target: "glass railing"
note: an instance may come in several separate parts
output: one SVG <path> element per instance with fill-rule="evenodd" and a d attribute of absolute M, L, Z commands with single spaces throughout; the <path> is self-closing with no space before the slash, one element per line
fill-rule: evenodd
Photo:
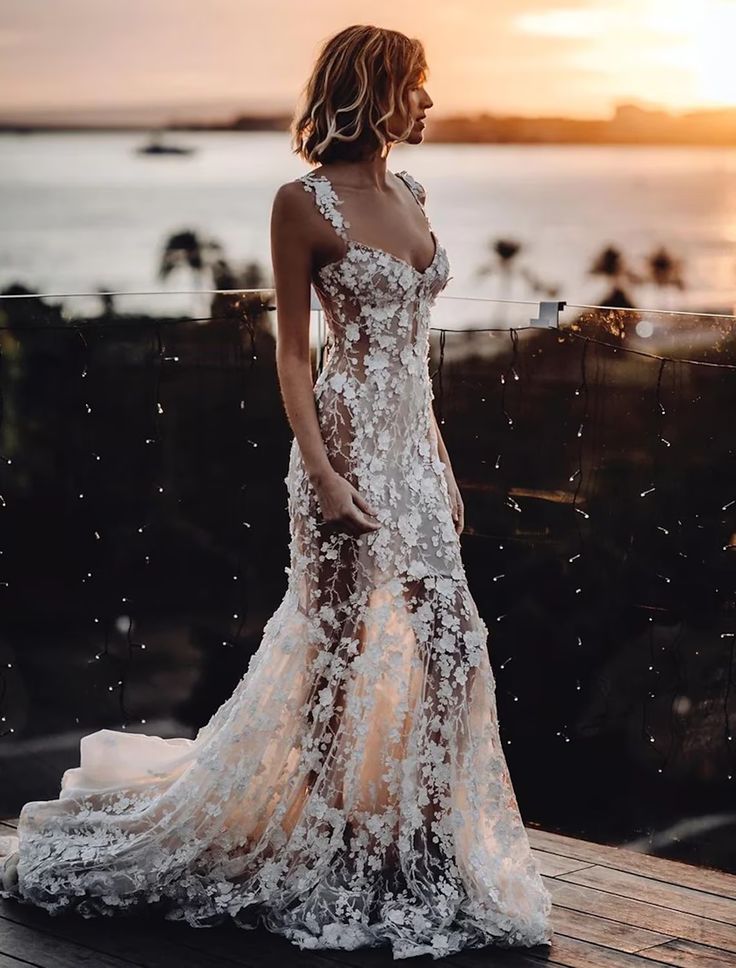
<path fill-rule="evenodd" d="M 731 421 L 736 410 L 736 317 L 441 296 L 433 310 L 429 364 L 437 415 L 466 507 L 462 550 L 471 589 L 489 629 L 502 739 L 526 822 L 592 840 L 630 845 L 709 866 L 736 869 L 730 830 L 736 774 L 736 669 L 736 468 Z M 291 438 L 276 377 L 273 291 L 161 294 L 0 299 L 0 727 L 0 814 L 13 816 L 24 801 L 57 796 L 59 771 L 77 763 L 79 736 L 101 726 L 192 737 L 240 679 L 285 588 L 288 546 L 285 475 Z M 316 303 L 311 324 L 315 372 L 323 359 L 326 323 Z M 23 769 L 30 751 L 43 769 Z"/>

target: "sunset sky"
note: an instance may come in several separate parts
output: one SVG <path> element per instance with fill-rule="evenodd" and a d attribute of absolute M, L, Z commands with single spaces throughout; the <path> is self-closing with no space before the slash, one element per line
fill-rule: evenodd
<path fill-rule="evenodd" d="M 733 46 L 736 35 L 736 0 L 457 0 L 435 4 L 428 0 L 269 0 L 265 3 L 250 0 L 0 0 L 0 111 L 6 113 L 56 107 L 77 108 L 234 103 L 246 109 L 292 110 L 322 41 L 348 24 L 368 22 L 402 31 L 425 42 L 430 68 L 428 89 L 435 103 L 435 116 L 467 111 L 607 118 L 616 102 L 630 101 L 677 110 L 736 104 L 736 72 L 733 68 Z"/>

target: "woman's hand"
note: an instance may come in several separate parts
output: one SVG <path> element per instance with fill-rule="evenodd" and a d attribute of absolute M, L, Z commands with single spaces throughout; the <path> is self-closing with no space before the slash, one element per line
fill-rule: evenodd
<path fill-rule="evenodd" d="M 444 472 L 447 483 L 450 501 L 451 512 L 457 535 L 461 534 L 464 528 L 464 504 L 456 481 L 452 470 L 449 464 L 445 464 Z"/>
<path fill-rule="evenodd" d="M 381 525 L 375 518 L 377 513 L 368 502 L 351 483 L 335 471 L 331 471 L 323 480 L 313 481 L 322 517 L 320 524 L 328 525 L 338 531 L 357 536 L 380 529 Z"/>

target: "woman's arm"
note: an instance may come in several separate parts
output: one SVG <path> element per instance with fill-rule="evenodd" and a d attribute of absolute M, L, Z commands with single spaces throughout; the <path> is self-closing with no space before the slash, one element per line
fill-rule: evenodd
<path fill-rule="evenodd" d="M 299 183 L 287 183 L 278 189 L 274 198 L 271 217 L 271 250 L 277 310 L 277 336 L 276 361 L 280 390 L 287 416 L 298 445 L 305 470 L 316 492 L 324 523 L 354 535 L 378 529 L 381 525 L 374 519 L 376 513 L 352 484 L 336 472 L 330 463 L 322 435 L 314 392 L 309 339 L 311 270 L 315 241 L 310 229 L 312 211 L 306 207 L 312 203 Z"/>
<path fill-rule="evenodd" d="M 332 472 L 319 425 L 313 388 L 313 379 L 309 341 L 310 317 L 311 248 L 305 225 L 306 219 L 300 216 L 299 191 L 305 194 L 299 185 L 285 184 L 278 189 L 274 198 L 271 216 L 271 252 L 277 307 L 277 335 L 276 362 L 280 388 L 286 412 L 300 450 L 305 469 L 314 484 Z"/>
<path fill-rule="evenodd" d="M 431 429 L 436 441 L 438 456 L 445 466 L 444 473 L 447 482 L 451 511 L 457 534 L 461 534 L 464 528 L 464 504 L 453 471 L 448 453 L 441 434 L 434 410 L 430 403 L 431 419 Z"/>
<path fill-rule="evenodd" d="M 436 441 L 439 458 L 445 464 L 448 469 L 452 470 L 449 455 L 445 446 L 439 427 L 433 407 L 430 404 L 433 429 Z"/>

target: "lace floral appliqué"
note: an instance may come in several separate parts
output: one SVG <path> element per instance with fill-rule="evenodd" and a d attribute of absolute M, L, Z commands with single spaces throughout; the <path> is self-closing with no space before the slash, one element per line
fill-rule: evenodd
<path fill-rule="evenodd" d="M 59 799 L 25 804 L 16 837 L 7 837 L 0 850 L 18 850 L 15 885 L 10 864 L 3 895 L 56 912 L 75 910 L 86 917 L 151 907 L 167 918 L 205 927 L 228 918 L 246 928 L 259 921 L 306 949 L 389 944 L 396 959 L 425 954 L 438 958 L 474 945 L 529 946 L 549 943 L 551 899 L 535 866 L 499 739 L 495 687 L 488 651 L 488 632 L 469 590 L 450 510 L 448 489 L 431 426 L 432 390 L 428 372 L 430 310 L 449 277 L 447 254 L 437 241 L 433 261 L 423 273 L 390 253 L 351 241 L 339 198 L 327 178 L 313 172 L 298 179 L 346 246 L 345 257 L 322 268 L 313 279 L 329 329 L 328 358 L 314 386 L 319 420 L 330 462 L 378 509 L 379 530 L 356 537 L 326 529 L 295 439 L 285 480 L 290 527 L 288 582 L 283 599 L 264 627 L 262 643 L 234 691 L 192 741 L 102 730 L 82 738 L 80 767 L 65 772 Z M 415 178 L 399 173 L 419 205 L 425 193 Z"/>

